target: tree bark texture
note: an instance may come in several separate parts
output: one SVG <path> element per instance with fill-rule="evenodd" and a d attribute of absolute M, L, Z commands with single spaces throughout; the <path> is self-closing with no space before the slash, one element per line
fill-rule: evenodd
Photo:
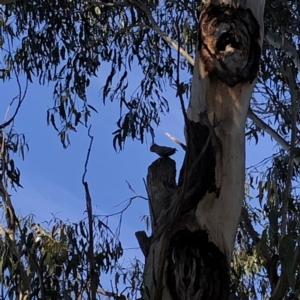
<path fill-rule="evenodd" d="M 175 162 L 169 158 L 159 158 L 148 168 L 147 184 L 152 227 L 152 236 L 148 239 L 142 234 L 139 240 L 146 258 L 144 278 L 144 299 L 154 300 L 169 299 L 179 300 L 190 299 L 225 300 L 228 296 L 230 283 L 229 276 L 229 267 L 244 196 L 245 164 L 245 123 L 250 100 L 258 70 L 263 34 L 263 20 L 264 0 L 234 1 L 226 0 L 220 1 L 212 0 L 206 2 L 200 17 L 198 35 L 198 44 L 194 69 L 191 98 L 187 112 L 187 118 L 185 126 L 187 151 L 177 184 Z"/>

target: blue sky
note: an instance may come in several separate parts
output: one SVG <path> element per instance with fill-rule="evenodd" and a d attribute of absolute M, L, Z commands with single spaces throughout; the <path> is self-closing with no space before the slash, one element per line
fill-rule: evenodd
<path fill-rule="evenodd" d="M 30 149 L 23 162 L 18 156 L 14 157 L 21 172 L 21 183 L 24 189 L 18 189 L 17 194 L 13 193 L 13 202 L 18 213 L 24 216 L 30 213 L 34 214 L 38 222 L 49 220 L 53 213 L 63 220 L 78 221 L 84 217 L 83 213 L 85 209 L 85 195 L 81 181 L 86 155 L 90 140 L 87 136 L 87 128 L 82 126 L 78 128 L 78 132 L 71 135 L 71 146 L 67 149 L 63 149 L 56 131 L 51 126 L 47 126 L 46 117 L 47 108 L 52 106 L 52 87 L 41 86 L 34 84 L 29 86 L 26 98 L 15 121 L 15 130 L 19 133 L 25 133 Z M 96 107 L 99 113 L 93 113 L 91 120 L 92 126 L 91 134 L 95 136 L 86 179 L 87 179 L 92 196 L 95 214 L 109 214 L 120 210 L 125 204 L 114 207 L 134 195 L 128 188 L 126 180 L 130 183 L 135 191 L 146 197 L 143 180 L 147 174 L 147 167 L 158 157 L 148 150 L 152 139 L 142 145 L 138 142 L 128 140 L 123 151 L 116 153 L 112 145 L 113 132 L 116 128 L 115 124 L 119 115 L 119 103 L 108 103 L 104 106 L 99 94 L 102 84 L 96 77 L 92 82 L 88 92 L 88 102 Z M 135 199 L 129 209 L 125 211 L 122 232 L 126 237 L 124 247 L 136 247 L 137 243 L 134 236 L 134 231 L 145 229 L 145 225 L 140 220 L 140 216 L 148 213 L 148 205 L 146 201 L 141 199 Z M 183 127 L 179 103 L 172 103 L 172 113 L 162 117 L 161 126 L 156 129 L 156 143 L 177 147 L 164 133 L 168 131 L 183 141 Z M 3 120 L 8 104 L 17 93 L 17 83 L 13 81 L 0 84 L 4 93 L 0 106 Z M 178 171 L 185 153 L 180 148 L 175 157 L 179 162 Z M 111 220 L 114 226 L 118 221 L 118 217 Z M 169 95 L 174 99 L 174 95 L 170 91 Z"/>
<path fill-rule="evenodd" d="M 17 213 L 24 216 L 32 212 L 36 217 L 36 221 L 41 222 L 51 220 L 53 214 L 62 219 L 74 222 L 78 221 L 84 217 L 85 203 L 85 195 L 81 180 L 89 142 L 86 128 L 82 126 L 78 128 L 78 132 L 71 135 L 71 146 L 67 149 L 63 149 L 56 131 L 51 126 L 47 126 L 46 117 L 47 108 L 52 107 L 52 86 L 40 86 L 35 82 L 29 86 L 27 96 L 15 121 L 15 130 L 19 133 L 25 133 L 30 147 L 24 161 L 15 156 L 17 165 L 21 171 L 21 182 L 24 188 L 13 194 L 13 200 Z M 113 132 L 116 128 L 116 122 L 119 116 L 119 103 L 107 103 L 104 107 L 100 94 L 100 90 L 104 83 L 98 78 L 93 78 L 88 91 L 88 102 L 98 110 L 98 114 L 93 112 L 90 122 L 92 126 L 91 132 L 94 137 L 94 141 L 86 179 L 87 179 L 92 197 L 94 214 L 109 214 L 120 210 L 123 206 L 114 207 L 134 195 L 129 189 L 125 180 L 141 195 L 146 196 L 143 181 L 147 174 L 147 167 L 158 157 L 149 151 L 151 140 L 149 136 L 148 143 L 142 144 L 128 140 L 123 151 L 119 153 L 115 152 L 112 145 Z M 166 136 L 164 132 L 169 132 L 184 142 L 183 127 L 183 120 L 179 102 L 173 90 L 169 89 L 164 95 L 169 100 L 170 108 L 170 113 L 163 117 L 160 125 L 155 131 L 156 143 L 178 148 L 174 158 L 177 162 L 177 173 L 180 170 L 184 155 L 184 151 Z M 145 224 L 139 220 L 141 216 L 148 213 L 148 203 L 141 199 L 135 199 L 130 207 L 124 214 L 122 229 L 122 240 L 124 248 L 136 248 L 137 244 L 134 234 L 135 231 L 145 229 Z M 258 147 L 247 141 L 247 165 L 252 165 L 271 154 L 274 143 L 269 142 L 271 138 L 267 137 L 260 140 Z M 1 83 L 2 97 L 0 105 L 0 118 L 4 119 L 7 106 L 11 100 L 17 93 L 17 83 L 13 80 L 9 82 Z M 118 222 L 118 216 L 111 219 L 110 225 L 116 226 Z M 140 255 L 140 250 L 129 252 L 129 256 Z M 135 81 L 137 75 L 133 74 L 130 78 Z"/>

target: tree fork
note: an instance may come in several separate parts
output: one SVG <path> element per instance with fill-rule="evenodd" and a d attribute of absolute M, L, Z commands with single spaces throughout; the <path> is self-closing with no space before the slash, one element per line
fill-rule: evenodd
<path fill-rule="evenodd" d="M 263 20 L 264 0 L 238 1 L 222 0 L 207 1 L 201 12 L 198 32 L 199 42 L 196 53 L 191 98 L 187 112 L 189 132 L 186 143 L 189 153 L 185 159 L 186 167 L 182 168 L 177 186 L 175 180 L 175 162 L 169 158 L 160 158 L 149 167 L 147 181 L 152 229 L 152 237 L 147 240 L 146 262 L 144 276 L 144 299 L 154 300 L 169 299 L 213 299 L 218 300 L 227 299 L 229 291 L 229 267 L 244 196 L 245 156 L 245 125 L 249 103 L 254 86 L 259 64 L 263 31 Z M 183 200 L 179 218 L 174 218 L 175 207 Z"/>

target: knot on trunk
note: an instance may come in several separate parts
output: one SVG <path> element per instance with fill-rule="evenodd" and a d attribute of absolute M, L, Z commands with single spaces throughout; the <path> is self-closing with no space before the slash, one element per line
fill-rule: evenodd
<path fill-rule="evenodd" d="M 259 65 L 259 61 L 261 52 L 261 48 L 259 44 L 260 40 L 260 28 L 258 23 L 251 10 L 227 5 L 220 5 L 216 6 L 211 4 L 203 9 L 200 20 L 199 39 L 199 46 L 200 56 L 203 62 L 206 71 L 209 75 L 211 79 L 217 78 L 231 87 L 243 82 L 248 82 L 252 83 L 256 77 Z"/>

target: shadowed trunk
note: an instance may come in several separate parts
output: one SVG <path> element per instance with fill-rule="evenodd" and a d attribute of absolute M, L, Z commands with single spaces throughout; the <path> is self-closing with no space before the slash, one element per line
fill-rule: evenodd
<path fill-rule="evenodd" d="M 147 182 L 152 228 L 152 236 L 148 239 L 143 232 L 136 233 L 146 259 L 144 278 L 144 299 L 167 300 L 201 299 L 218 300 L 227 299 L 230 285 L 229 268 L 244 195 L 245 155 L 245 122 L 259 64 L 263 31 L 262 24 L 264 0 L 234 1 L 222 1 L 207 1 L 201 13 L 199 25 L 199 34 L 193 78 L 191 99 L 187 112 L 188 119 L 185 125 L 187 150 L 185 159 L 177 184 L 175 179 L 176 171 L 175 162 L 169 158 L 160 158 L 151 164 L 148 170 Z"/>

